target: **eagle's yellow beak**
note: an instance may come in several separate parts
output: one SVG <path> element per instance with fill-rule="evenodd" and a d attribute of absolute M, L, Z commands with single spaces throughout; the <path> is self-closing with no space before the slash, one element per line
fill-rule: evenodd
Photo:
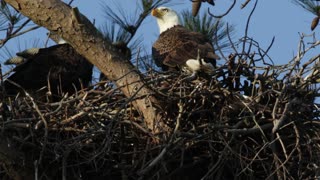
<path fill-rule="evenodd" d="M 162 17 L 162 13 L 157 9 L 152 9 L 151 14 L 153 16 L 158 17 L 156 18 L 161 18 Z"/>

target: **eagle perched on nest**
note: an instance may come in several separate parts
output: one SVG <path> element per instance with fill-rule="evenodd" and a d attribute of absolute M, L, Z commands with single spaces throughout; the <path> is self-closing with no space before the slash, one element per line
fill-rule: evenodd
<path fill-rule="evenodd" d="M 170 68 L 174 68 L 178 67 L 184 69 L 193 74 L 199 71 L 204 71 L 209 74 L 213 72 L 216 61 L 220 58 L 214 52 L 213 46 L 209 40 L 202 34 L 198 32 L 194 32 L 187 29 L 181 25 L 178 15 L 175 11 L 167 7 L 160 7 L 151 11 L 152 16 L 156 17 L 157 21 L 160 31 L 160 35 L 156 42 L 153 44 L 152 51 L 153 59 L 155 60 L 155 64 L 163 70 L 167 70 Z"/>
<path fill-rule="evenodd" d="M 69 44 L 66 44 L 64 40 L 60 39 L 58 44 L 47 48 L 33 48 L 17 53 L 17 57 L 14 57 L 6 61 L 5 64 L 16 64 L 16 66 L 13 70 L 14 73 L 5 80 L 4 84 L 7 94 L 13 95 L 21 91 L 21 87 L 26 90 L 36 91 L 44 87 L 46 87 L 53 95 L 57 95 L 65 93 L 74 93 L 75 91 L 88 86 L 91 80 L 93 65 L 82 56 L 75 51 Z"/>

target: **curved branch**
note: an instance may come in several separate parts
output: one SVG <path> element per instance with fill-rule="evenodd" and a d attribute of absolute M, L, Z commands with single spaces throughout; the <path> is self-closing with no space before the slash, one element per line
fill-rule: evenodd
<path fill-rule="evenodd" d="M 256 8 L 258 1 L 259 0 L 256 0 L 256 1 L 253 8 L 252 9 L 249 16 L 247 20 L 245 31 L 244 39 L 247 39 L 248 36 L 249 24 L 251 22 L 251 18 Z M 245 50 L 246 40 L 244 40 L 243 43 L 242 52 L 246 51 Z"/>
<path fill-rule="evenodd" d="M 208 14 L 213 17 L 216 18 L 221 18 L 226 15 L 232 10 L 236 3 L 236 0 L 234 0 L 233 3 L 225 13 L 221 15 L 215 15 L 211 13 L 209 7 L 208 10 Z"/>

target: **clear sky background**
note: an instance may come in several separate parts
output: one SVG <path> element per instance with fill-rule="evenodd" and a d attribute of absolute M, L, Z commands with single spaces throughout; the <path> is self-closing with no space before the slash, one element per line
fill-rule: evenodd
<path fill-rule="evenodd" d="M 292 2 L 292 0 L 258 0 L 258 4 L 251 21 L 248 36 L 255 39 L 259 43 L 262 48 L 266 49 L 269 45 L 273 37 L 275 37 L 275 41 L 273 46 L 269 53 L 269 55 L 276 64 L 284 64 L 291 60 L 297 52 L 298 43 L 300 38 L 299 33 L 312 34 L 310 27 L 311 22 L 314 16 Z M 96 27 L 101 27 L 106 21 L 102 5 L 107 5 L 116 8 L 116 4 L 121 6 L 129 16 L 136 12 L 136 0 L 74 0 L 72 6 L 77 6 L 81 12 L 91 20 L 95 20 Z M 240 5 L 246 0 L 236 0 L 238 1 L 232 12 L 223 18 L 224 21 L 235 26 L 236 33 L 233 41 L 236 41 L 243 36 L 248 16 L 256 0 L 252 0 L 246 8 L 241 10 Z M 26 34 L 18 38 L 11 40 L 6 44 L 6 48 L 13 53 L 33 46 L 35 40 L 41 48 L 44 44 L 47 30 L 41 29 Z M 157 39 L 159 32 L 154 18 L 149 16 L 143 23 L 138 32 L 137 37 L 143 37 L 143 47 L 151 50 L 152 43 Z M 211 12 L 217 15 L 224 13 L 233 1 L 231 0 L 215 0 L 215 6 L 209 6 L 204 3 L 200 12 L 205 12 L 209 7 Z M 172 0 L 173 3 L 180 3 L 170 7 L 179 12 L 187 9 L 191 10 L 191 4 L 190 0 Z M 0 54 L 3 62 L 7 56 L 2 47 Z M 0 39 L 5 36 L 5 32 L 0 32 Z M 319 49 L 313 51 L 313 55 L 318 54 Z M 320 26 L 315 31 L 317 37 Z"/>

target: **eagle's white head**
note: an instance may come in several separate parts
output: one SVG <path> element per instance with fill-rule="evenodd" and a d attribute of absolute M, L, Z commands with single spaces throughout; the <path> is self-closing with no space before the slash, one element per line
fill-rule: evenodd
<path fill-rule="evenodd" d="M 60 37 L 58 41 L 58 44 L 68 44 L 68 42 L 62 38 Z"/>
<path fill-rule="evenodd" d="M 57 34 L 58 33 L 52 32 L 50 32 L 46 34 L 50 37 L 48 38 L 50 38 L 58 44 L 65 44 L 69 43 L 66 41 Z"/>
<path fill-rule="evenodd" d="M 178 16 L 177 13 L 173 10 L 167 7 L 158 7 L 160 8 L 153 9 L 151 13 L 152 16 L 156 17 L 158 25 L 160 30 L 160 34 L 168 29 L 169 29 L 177 25 L 179 25 L 181 24 Z"/>

